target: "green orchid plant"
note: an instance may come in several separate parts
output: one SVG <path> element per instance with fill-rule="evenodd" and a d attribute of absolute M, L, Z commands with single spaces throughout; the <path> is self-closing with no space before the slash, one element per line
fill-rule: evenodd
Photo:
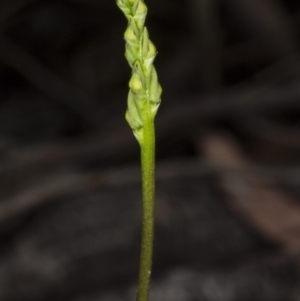
<path fill-rule="evenodd" d="M 147 13 L 147 7 L 143 0 L 117 0 L 117 4 L 124 14 L 128 22 L 128 26 L 124 34 L 124 38 L 126 42 L 125 49 L 125 56 L 132 70 L 132 74 L 129 83 L 128 106 L 125 117 L 131 128 L 140 146 L 141 150 L 142 182 L 142 236 L 139 275 L 137 295 L 136 301 L 147 301 L 149 296 L 149 289 L 151 274 L 153 251 L 154 225 L 155 182 L 155 133 L 154 120 L 159 106 L 162 91 L 153 63 L 157 52 L 154 44 L 150 41 L 148 31 L 144 24 Z"/>

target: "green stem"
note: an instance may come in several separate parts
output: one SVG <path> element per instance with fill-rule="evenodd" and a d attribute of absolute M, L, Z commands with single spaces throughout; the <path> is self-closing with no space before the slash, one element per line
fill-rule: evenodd
<path fill-rule="evenodd" d="M 147 301 L 149 296 L 149 288 L 151 276 L 153 249 L 154 227 L 154 215 L 155 193 L 155 134 L 153 117 L 149 114 L 147 114 L 147 118 L 145 118 L 143 143 L 141 143 L 141 154 L 142 176 L 142 194 L 143 198 L 142 209 L 142 236 L 140 260 L 139 272 L 138 287 L 136 301 Z"/>

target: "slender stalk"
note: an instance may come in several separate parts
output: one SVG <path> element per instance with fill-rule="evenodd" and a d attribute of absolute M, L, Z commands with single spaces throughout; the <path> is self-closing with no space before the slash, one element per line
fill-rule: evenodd
<path fill-rule="evenodd" d="M 141 147 L 142 180 L 143 209 L 142 222 L 142 238 L 140 259 L 139 274 L 137 296 L 136 301 L 144 301 L 148 300 L 150 282 L 152 265 L 153 249 L 154 227 L 154 215 L 155 193 L 155 136 L 153 119 L 146 123 L 145 125 L 147 134 L 145 137 L 144 143 Z"/>

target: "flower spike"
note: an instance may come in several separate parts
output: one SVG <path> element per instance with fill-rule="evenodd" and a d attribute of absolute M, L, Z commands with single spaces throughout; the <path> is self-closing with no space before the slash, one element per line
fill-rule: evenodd
<path fill-rule="evenodd" d="M 125 56 L 132 70 L 132 75 L 129 84 L 130 92 L 128 98 L 128 108 L 125 116 L 139 143 L 141 143 L 143 135 L 143 127 L 146 118 L 154 118 L 160 103 L 160 97 L 162 92 L 153 63 L 157 52 L 154 44 L 150 41 L 147 29 L 144 25 L 147 13 L 147 7 L 143 0 L 117 0 L 117 4 L 124 14 L 128 21 L 128 26 L 124 34 L 124 38 L 126 43 L 125 50 Z"/>

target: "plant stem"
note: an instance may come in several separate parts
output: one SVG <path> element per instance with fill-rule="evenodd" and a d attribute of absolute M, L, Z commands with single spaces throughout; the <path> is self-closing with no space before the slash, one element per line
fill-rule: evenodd
<path fill-rule="evenodd" d="M 141 145 L 141 154 L 142 176 L 142 236 L 140 260 L 139 272 L 138 287 L 136 301 L 147 301 L 149 296 L 149 288 L 151 275 L 153 251 L 154 225 L 155 189 L 155 134 L 153 117 L 148 113 L 145 119 L 144 130 L 144 139 Z"/>
<path fill-rule="evenodd" d="M 147 29 L 144 25 L 147 13 L 147 7 L 143 0 L 117 0 L 117 4 L 125 15 L 128 21 L 128 25 L 124 34 L 124 38 L 126 42 L 125 51 L 125 56 L 132 70 L 132 74 L 129 83 L 128 106 L 126 112 L 125 117 L 141 147 L 142 183 L 142 236 L 139 275 L 137 294 L 136 301 L 148 301 L 151 275 L 153 251 L 154 225 L 155 180 L 155 136 L 154 119 L 160 104 L 162 89 L 159 83 L 153 62 L 157 53 L 154 45 L 149 38 L 149 34 Z"/>

